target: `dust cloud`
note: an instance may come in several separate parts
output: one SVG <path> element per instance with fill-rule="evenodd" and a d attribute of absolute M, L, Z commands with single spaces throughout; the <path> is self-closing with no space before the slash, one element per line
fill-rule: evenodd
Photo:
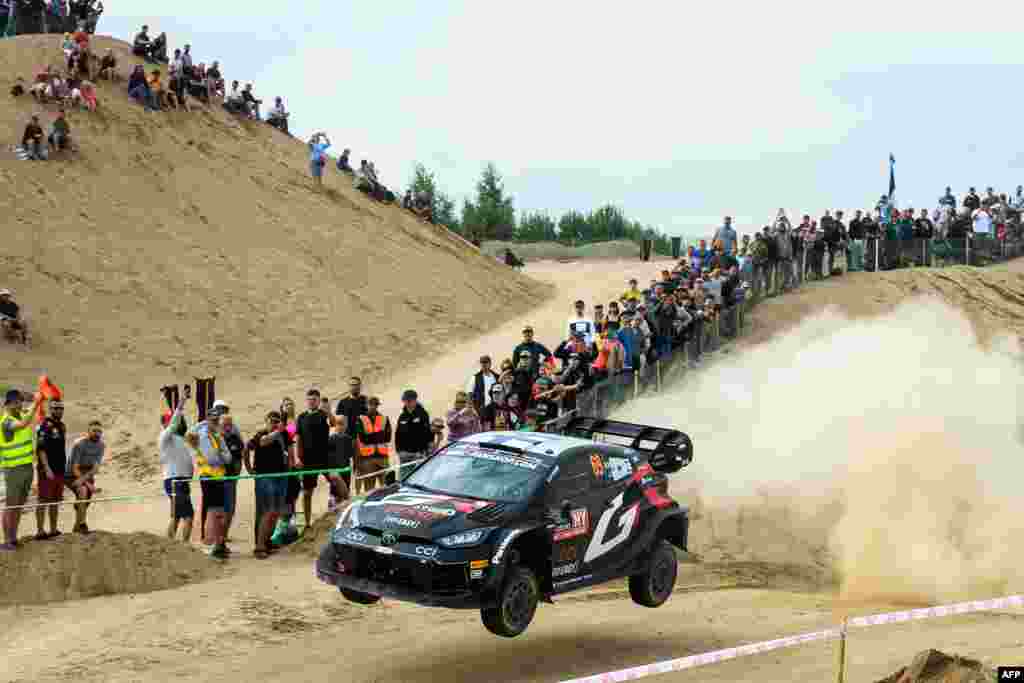
<path fill-rule="evenodd" d="M 930 298 L 908 302 L 886 317 L 854 322 L 829 309 L 767 345 L 716 359 L 709 367 L 688 374 L 661 395 L 629 405 L 616 417 L 685 430 L 695 441 L 695 463 L 674 477 L 673 489 L 694 506 L 693 545 L 707 560 L 768 562 L 826 567 L 850 599 L 880 598 L 926 602 L 973 598 L 1022 588 L 1024 447 L 1020 437 L 1020 347 L 1011 337 L 998 338 L 981 349 L 970 322 L 957 310 Z"/>

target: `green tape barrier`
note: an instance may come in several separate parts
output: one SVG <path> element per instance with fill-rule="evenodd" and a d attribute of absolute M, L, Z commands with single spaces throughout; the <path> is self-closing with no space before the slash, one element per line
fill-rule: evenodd
<path fill-rule="evenodd" d="M 230 476 L 208 476 L 196 477 L 195 480 L 227 481 L 253 479 L 291 477 L 332 473 L 347 473 L 351 472 L 351 467 L 345 467 L 343 468 L 336 468 L 312 470 L 299 470 L 279 473 L 257 474 Z M 399 469 L 413 465 L 419 464 L 419 461 L 414 463 L 399 463 Z"/>

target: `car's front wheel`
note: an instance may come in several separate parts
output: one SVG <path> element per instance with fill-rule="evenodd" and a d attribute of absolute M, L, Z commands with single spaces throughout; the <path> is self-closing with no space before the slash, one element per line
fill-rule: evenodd
<path fill-rule="evenodd" d="M 643 606 L 653 608 L 658 607 L 665 603 L 673 592 L 677 576 L 678 563 L 672 546 L 666 540 L 659 540 L 652 546 L 647 563 L 642 573 L 631 575 L 628 580 L 629 592 L 634 602 Z"/>
<path fill-rule="evenodd" d="M 509 570 L 498 597 L 498 606 L 491 608 L 481 608 L 481 617 L 486 628 L 494 634 L 505 637 L 515 637 L 524 632 L 532 621 L 540 598 L 539 584 L 533 572 L 527 568 L 513 565 Z"/>
<path fill-rule="evenodd" d="M 370 594 L 356 591 L 344 588 L 339 588 L 342 595 L 351 602 L 364 605 L 371 605 L 380 601 L 380 596 Z"/>

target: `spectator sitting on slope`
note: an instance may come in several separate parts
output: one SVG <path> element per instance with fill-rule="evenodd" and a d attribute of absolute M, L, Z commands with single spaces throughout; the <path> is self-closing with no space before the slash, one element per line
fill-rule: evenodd
<path fill-rule="evenodd" d="M 150 59 L 155 62 L 165 64 L 169 62 L 167 50 L 167 40 L 166 33 L 162 32 L 153 42 L 150 51 Z"/>
<path fill-rule="evenodd" d="M 349 159 L 350 157 L 350 149 L 345 148 L 339 157 L 336 166 L 339 171 L 353 175 L 354 171 L 350 165 Z"/>
<path fill-rule="evenodd" d="M 262 103 L 262 100 L 256 98 L 252 91 L 252 83 L 247 83 L 242 92 L 242 98 L 245 105 L 245 110 L 250 119 L 260 120 L 260 115 L 259 108 Z"/>
<path fill-rule="evenodd" d="M 285 109 L 282 98 L 279 96 L 275 98 L 275 103 L 269 112 L 266 121 L 270 125 L 287 134 L 289 133 L 288 122 L 289 113 Z"/>
<path fill-rule="evenodd" d="M 71 147 L 70 127 L 65 117 L 65 112 L 62 107 L 58 113 L 56 118 L 53 123 L 48 138 L 48 142 L 51 149 L 63 151 Z"/>
<path fill-rule="evenodd" d="M 120 77 L 117 71 L 117 60 L 113 53 L 112 49 L 108 48 L 105 52 L 100 62 L 99 69 L 97 76 L 97 80 L 104 79 L 112 81 L 116 80 Z"/>
<path fill-rule="evenodd" d="M 135 55 L 148 60 L 151 54 L 152 42 L 148 34 L 148 25 L 143 25 L 140 32 L 134 37 L 132 51 Z"/>
<path fill-rule="evenodd" d="M 231 92 L 226 95 L 223 105 L 224 109 L 233 114 L 245 114 L 247 110 L 242 93 L 239 89 L 240 83 L 236 80 L 232 82 Z"/>
<path fill-rule="evenodd" d="M 8 289 L 0 289 L 0 328 L 6 338 L 28 344 L 28 324 L 22 316 L 20 307 L 16 302 L 12 291 Z"/>
<path fill-rule="evenodd" d="M 30 121 L 25 128 L 21 144 L 27 155 L 30 160 L 45 161 L 48 157 L 48 150 L 44 142 L 43 130 L 40 125 L 38 115 L 33 115 Z"/>
<path fill-rule="evenodd" d="M 205 74 L 206 87 L 208 92 L 207 99 L 211 101 L 216 97 L 225 98 L 225 82 L 219 66 L 219 62 L 215 60 Z"/>

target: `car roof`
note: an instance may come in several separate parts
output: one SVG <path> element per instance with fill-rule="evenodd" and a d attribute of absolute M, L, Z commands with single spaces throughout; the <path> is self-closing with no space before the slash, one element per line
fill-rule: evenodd
<path fill-rule="evenodd" d="M 558 460 L 559 456 L 570 449 L 595 445 L 594 441 L 581 438 L 541 432 L 487 432 L 470 435 L 460 439 L 459 443 L 474 443 L 483 447 L 492 446 L 503 450 L 514 449 L 522 453 L 554 462 Z"/>

